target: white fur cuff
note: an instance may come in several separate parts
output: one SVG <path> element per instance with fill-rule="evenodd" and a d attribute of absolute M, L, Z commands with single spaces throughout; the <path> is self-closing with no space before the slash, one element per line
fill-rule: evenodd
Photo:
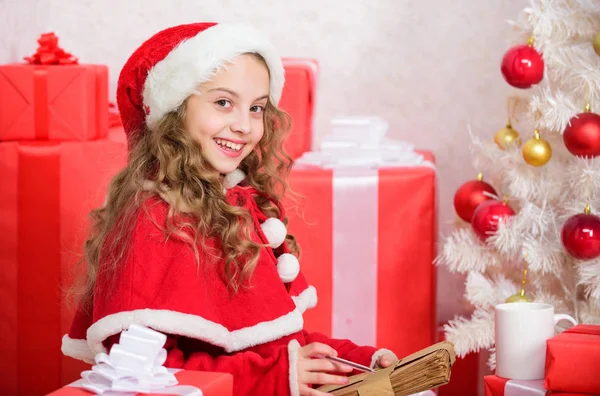
<path fill-rule="evenodd" d="M 299 396 L 298 367 L 297 368 L 298 358 L 298 352 L 300 348 L 300 345 L 296 339 L 289 341 L 288 348 L 289 370 L 289 378 L 290 392 L 291 396 Z"/>
<path fill-rule="evenodd" d="M 396 362 L 398 359 L 396 355 L 391 351 L 383 348 L 378 350 L 373 354 L 370 366 L 370 368 L 376 369 L 374 368 L 381 368 L 378 364 L 379 359 L 384 355 L 388 354 L 393 356 Z"/>
<path fill-rule="evenodd" d="M 93 364 L 95 355 L 94 354 L 89 347 L 86 340 L 80 339 L 74 339 L 70 338 L 66 333 L 62 339 L 62 343 L 61 350 L 64 355 L 78 359 L 90 364 Z"/>

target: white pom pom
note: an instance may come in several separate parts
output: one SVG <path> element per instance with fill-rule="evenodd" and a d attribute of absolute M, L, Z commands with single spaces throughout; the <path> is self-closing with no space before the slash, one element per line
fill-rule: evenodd
<path fill-rule="evenodd" d="M 244 172 L 243 171 L 239 169 L 235 169 L 235 170 L 231 172 L 226 174 L 223 182 L 226 189 L 232 188 L 239 184 L 245 177 L 246 176 Z"/>
<path fill-rule="evenodd" d="M 280 279 L 285 283 L 291 282 L 298 276 L 300 269 L 299 260 L 293 255 L 288 253 L 284 253 L 277 258 L 277 269 Z"/>
<path fill-rule="evenodd" d="M 283 222 L 276 218 L 269 218 L 261 224 L 261 228 L 267 239 L 271 248 L 278 248 L 284 241 L 287 234 L 287 230 Z"/>

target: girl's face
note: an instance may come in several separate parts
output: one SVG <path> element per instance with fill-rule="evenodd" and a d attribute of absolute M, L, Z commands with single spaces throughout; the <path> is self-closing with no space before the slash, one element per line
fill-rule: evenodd
<path fill-rule="evenodd" d="M 201 145 L 203 158 L 209 162 L 213 168 L 224 175 L 236 169 L 244 158 L 251 153 L 262 137 L 264 131 L 263 112 L 268 100 L 270 81 L 268 70 L 263 61 L 254 55 L 244 54 L 239 57 L 225 69 L 220 71 L 212 80 L 201 85 L 200 93 L 190 96 L 187 102 L 185 125 L 186 131 L 196 138 Z"/>

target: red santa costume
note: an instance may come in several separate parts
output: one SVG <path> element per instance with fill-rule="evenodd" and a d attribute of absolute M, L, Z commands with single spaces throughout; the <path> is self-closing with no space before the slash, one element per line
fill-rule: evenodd
<path fill-rule="evenodd" d="M 298 395 L 297 371 L 298 349 L 308 343 L 320 342 L 332 345 L 341 357 L 373 367 L 387 350 L 358 346 L 347 340 L 337 340 L 303 330 L 303 313 L 317 304 L 317 291 L 303 277 L 296 257 L 290 253 L 285 243 L 284 211 L 279 203 L 268 197 L 280 208 L 281 218 L 268 218 L 257 206 L 253 197 L 264 194 L 243 184 L 243 172 L 235 171 L 225 177 L 225 198 L 229 204 L 243 207 L 251 213 L 254 225 L 252 235 L 254 241 L 271 246 L 262 248 L 249 288 L 241 288 L 234 296 L 219 274 L 223 263 L 216 260 L 210 249 L 219 249 L 219 240 L 205 239 L 200 254 L 200 269 L 190 246 L 175 236 L 165 237 L 163 231 L 169 207 L 168 198 L 155 196 L 143 204 L 133 228 L 130 249 L 114 277 L 109 277 L 101 269 L 97 278 L 92 309 L 87 314 L 81 310 L 76 313 L 70 332 L 63 337 L 62 351 L 65 355 L 91 362 L 97 353 L 105 352 L 131 324 L 143 325 L 168 334 L 166 367 L 233 373 L 235 395 Z M 253 28 L 242 25 L 212 24 L 190 24 L 170 28 L 156 34 L 135 51 L 121 72 L 117 94 L 119 109 L 130 144 L 134 141 L 131 135 L 145 124 L 151 129 L 162 116 L 178 107 L 203 82 L 209 80 L 217 70 L 243 53 L 258 53 L 263 57 L 270 73 L 270 100 L 278 104 L 284 81 L 284 71 L 280 58 L 265 36 Z"/>

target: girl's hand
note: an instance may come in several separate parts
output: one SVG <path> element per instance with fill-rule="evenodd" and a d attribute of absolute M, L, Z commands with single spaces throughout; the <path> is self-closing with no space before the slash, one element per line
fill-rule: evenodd
<path fill-rule="evenodd" d="M 348 383 L 348 376 L 329 374 L 331 372 L 348 373 L 352 371 L 351 367 L 333 362 L 321 357 L 324 356 L 337 356 L 337 351 L 331 347 L 325 344 L 316 342 L 307 345 L 299 349 L 297 366 L 298 374 L 299 392 L 301 396 L 323 396 L 328 394 L 309 387 L 310 384 L 329 385 L 327 384 L 340 385 Z"/>
<path fill-rule="evenodd" d="M 382 368 L 386 368 L 396 361 L 396 359 L 393 355 L 389 354 L 383 354 L 379 359 L 377 365 Z"/>

